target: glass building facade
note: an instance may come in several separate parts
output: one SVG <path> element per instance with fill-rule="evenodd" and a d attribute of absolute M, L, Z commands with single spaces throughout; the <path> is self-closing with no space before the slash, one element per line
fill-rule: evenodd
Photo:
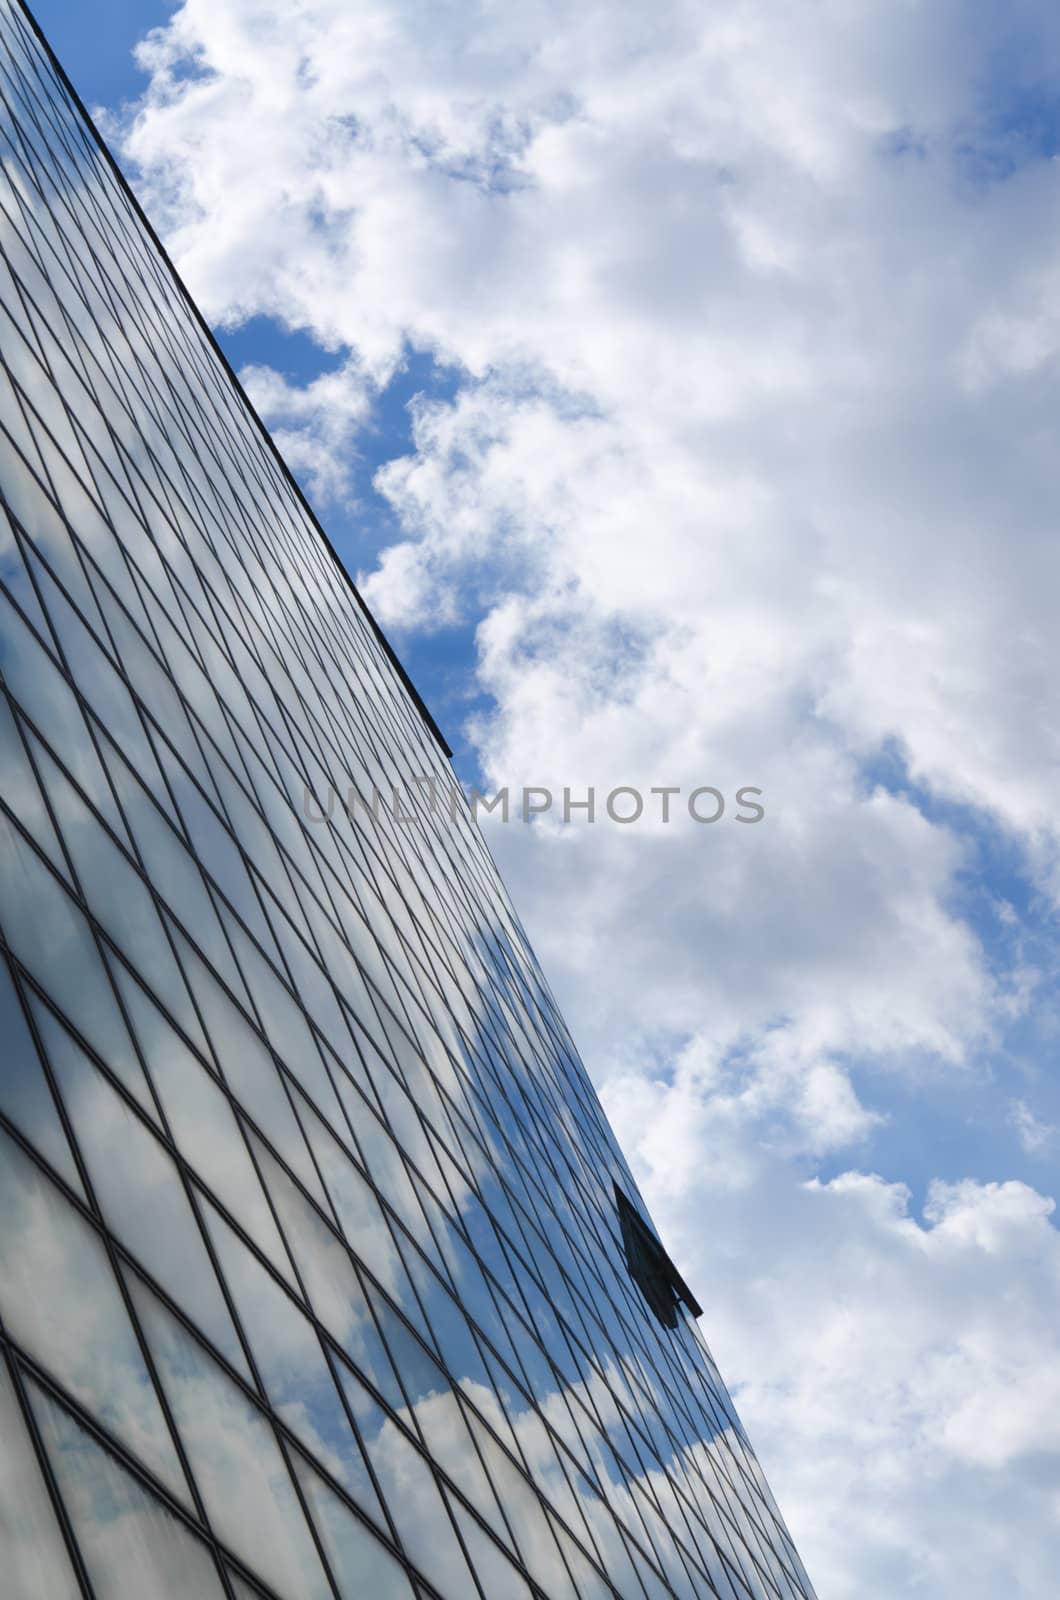
<path fill-rule="evenodd" d="M 666 1600 L 811 1597 L 811 1588 L 695 1322 L 699 1308 L 662 1248 L 471 816 L 458 795 L 443 743 L 342 570 L 32 22 L 13 0 L 0 0 L 0 1585 L 4 1600 Z"/>

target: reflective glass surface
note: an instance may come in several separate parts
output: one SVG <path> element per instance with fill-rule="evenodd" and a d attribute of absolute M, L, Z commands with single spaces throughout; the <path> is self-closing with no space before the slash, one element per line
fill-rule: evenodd
<path fill-rule="evenodd" d="M 661 1290 L 674 1282 L 629 1173 L 472 816 L 458 798 L 444 748 L 181 287 L 136 205 L 18 0 L 0 0 L 0 1559 L 5 1595 L 251 1600 L 687 1600 L 808 1600 L 813 1594 L 686 1299 Z"/>

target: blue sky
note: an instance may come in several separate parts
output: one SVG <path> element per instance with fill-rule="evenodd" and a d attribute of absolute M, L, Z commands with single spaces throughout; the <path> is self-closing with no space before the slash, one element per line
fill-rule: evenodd
<path fill-rule="evenodd" d="M 46 0 L 32 8 L 36 19 L 87 105 L 112 107 L 143 92 L 146 75 L 138 69 L 133 58 L 134 46 L 150 28 L 166 23 L 176 6 L 168 4 L 146 4 L 141 0 L 100 0 L 91 17 L 81 8 L 59 0 Z"/>
<path fill-rule="evenodd" d="M 900 8 L 881 0 L 793 14 L 777 0 L 563 6 L 422 8 L 396 0 L 191 0 L 180 10 L 130 2 L 87 9 L 51 0 L 36 13 L 86 102 L 103 108 L 110 139 L 177 264 L 451 743 L 462 777 L 500 784 L 762 787 L 768 812 L 761 827 L 490 825 L 490 842 L 665 1237 L 707 1306 L 706 1330 L 821 1595 L 1046 1600 L 1060 1556 L 1060 1244 L 1052 1211 L 1060 1143 L 1056 984 L 1060 854 L 1055 630 L 1060 208 L 1060 19 L 1040 0 Z M 174 16 L 136 68 L 133 45 Z"/>

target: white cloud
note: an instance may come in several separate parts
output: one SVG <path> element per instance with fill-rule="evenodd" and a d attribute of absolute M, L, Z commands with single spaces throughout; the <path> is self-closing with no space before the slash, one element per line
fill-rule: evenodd
<path fill-rule="evenodd" d="M 358 431 L 369 420 L 371 399 L 370 389 L 354 365 L 323 374 L 302 388 L 290 384 L 270 368 L 250 364 L 238 374 L 250 400 L 261 415 L 267 416 L 273 437 L 291 470 L 300 477 L 317 504 L 352 503 L 352 476 Z"/>
<path fill-rule="evenodd" d="M 918 1140 L 918 1091 L 948 1086 L 958 1135 L 964 1091 L 993 1097 L 997 1126 L 1016 1134 L 991 1176 L 1003 1181 L 1046 1124 L 1013 1096 L 1006 1032 L 1026 1018 L 1041 979 L 1010 883 L 996 889 L 1010 945 L 970 918 L 967 885 L 989 836 L 1043 898 L 1057 894 L 1056 549 L 1057 165 L 1035 150 L 1031 101 L 1059 64 L 1060 19 L 1036 4 L 914 7 L 743 3 L 444 8 L 430 16 L 397 0 L 188 0 L 145 49 L 154 84 L 125 140 L 146 200 L 206 314 L 223 323 L 269 313 L 344 355 L 341 376 L 300 393 L 259 371 L 251 386 L 317 493 L 342 496 L 370 397 L 413 347 L 450 365 L 456 395 L 416 409 L 413 449 L 378 475 L 403 532 L 362 581 L 382 621 L 409 628 L 474 623 L 489 710 L 473 732 L 489 780 L 567 786 L 757 784 L 768 808 L 761 826 L 493 827 L 489 836 L 589 1065 L 695 1281 L 711 1288 L 707 1325 L 812 1574 L 825 1594 L 1045 1595 L 1060 1549 L 1052 1379 L 1056 1233 L 1044 1199 L 1017 1181 L 936 1186 L 920 1221 L 900 1184 L 852 1174 L 807 1189 L 816 1161 L 865 1165 L 886 1132 L 890 1179 Z"/>
<path fill-rule="evenodd" d="M 618 1090 L 606 1098 L 617 1131 L 650 1183 L 660 1228 L 679 1247 L 705 1308 L 704 1327 L 723 1372 L 741 1374 L 735 1397 L 821 1592 L 831 1596 L 920 1592 L 974 1600 L 994 1594 L 1002 1560 L 1015 1593 L 1042 1597 L 1049 1592 L 1060 1436 L 1057 1379 L 1060 1243 L 1051 1219 L 1054 1204 L 1020 1182 L 934 1184 L 919 1220 L 905 1186 L 851 1171 L 829 1182 L 796 1184 L 790 1166 L 759 1150 L 752 1171 L 740 1132 L 715 1119 L 705 1142 L 711 1164 L 676 1191 L 668 1180 L 669 1146 L 655 1144 L 660 1123 L 682 1121 L 681 1091 L 656 1086 L 660 1107 Z"/>
<path fill-rule="evenodd" d="M 1052 1144 L 1056 1134 L 1056 1127 L 1038 1118 L 1024 1100 L 1014 1100 L 1010 1107 L 1009 1119 L 1016 1132 L 1025 1151 L 1032 1155 L 1043 1155 Z"/>

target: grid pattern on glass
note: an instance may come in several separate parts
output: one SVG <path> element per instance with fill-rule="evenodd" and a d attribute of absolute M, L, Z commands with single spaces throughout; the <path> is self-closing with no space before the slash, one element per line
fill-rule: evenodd
<path fill-rule="evenodd" d="M 681 1306 L 666 1329 L 630 1278 L 613 1193 L 638 1194 L 472 818 L 460 804 L 398 820 L 370 797 L 432 778 L 443 796 L 454 787 L 444 752 L 30 20 L 14 0 L 0 0 L 0 1207 L 0 1520 L 0 1557 L 15 1600 L 48 1594 L 263 1597 L 537 1596 L 539 1600 L 810 1597 L 813 1593 L 698 1329 Z M 355 814 L 311 822 L 302 801 L 335 790 L 362 796 Z"/>

